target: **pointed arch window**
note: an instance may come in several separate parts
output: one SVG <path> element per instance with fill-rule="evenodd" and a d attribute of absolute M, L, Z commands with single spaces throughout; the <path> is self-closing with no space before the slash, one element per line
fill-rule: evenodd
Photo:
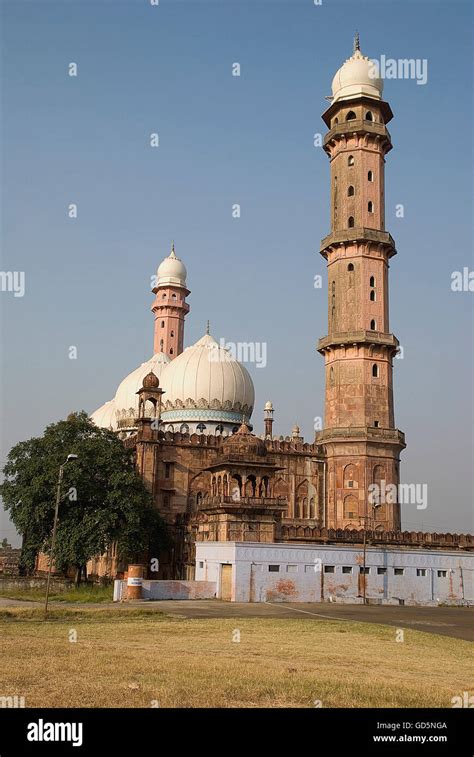
<path fill-rule="evenodd" d="M 346 116 L 346 121 L 354 120 L 356 119 L 356 115 L 354 111 L 352 111 L 352 110 L 348 112 Z"/>
<path fill-rule="evenodd" d="M 375 277 L 372 275 L 370 278 L 369 283 L 370 287 L 374 288 L 376 285 L 375 281 Z"/>
<path fill-rule="evenodd" d="M 349 228 L 353 228 L 354 226 L 354 217 L 350 216 L 348 220 L 348 226 Z"/>
<path fill-rule="evenodd" d="M 374 208 L 373 203 L 374 202 L 370 201 L 368 203 L 368 211 L 369 213 L 373 213 L 374 212 Z"/>
<path fill-rule="evenodd" d="M 372 366 L 372 377 L 377 378 L 379 377 L 379 368 L 377 364 L 375 362 Z"/>
<path fill-rule="evenodd" d="M 367 177 L 369 182 L 373 182 L 373 173 L 370 169 L 368 172 L 368 176 Z"/>
<path fill-rule="evenodd" d="M 349 263 L 347 269 L 349 272 L 353 272 L 354 270 L 354 265 L 353 263 Z"/>
<path fill-rule="evenodd" d="M 354 495 L 350 494 L 350 495 L 346 496 L 343 503 L 343 512 L 344 518 L 355 519 L 358 509 L 358 501 Z"/>
<path fill-rule="evenodd" d="M 374 121 L 374 118 L 372 112 L 368 111 L 367 111 L 365 115 L 365 120 L 368 121 Z"/>
<path fill-rule="evenodd" d="M 354 164 L 354 157 L 353 155 L 349 155 L 348 158 L 348 166 L 353 166 Z"/>
<path fill-rule="evenodd" d="M 375 302 L 376 300 L 376 294 L 375 290 L 372 289 L 370 293 L 370 301 Z"/>
<path fill-rule="evenodd" d="M 375 319 L 372 319 L 370 323 L 370 330 L 376 331 L 376 323 Z"/>
<path fill-rule="evenodd" d="M 354 186 L 351 185 L 348 187 L 347 194 L 350 198 L 351 197 L 355 195 L 355 191 Z"/>

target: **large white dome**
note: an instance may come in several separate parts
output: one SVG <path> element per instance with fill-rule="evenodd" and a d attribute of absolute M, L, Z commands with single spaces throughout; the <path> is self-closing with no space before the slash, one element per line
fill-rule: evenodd
<path fill-rule="evenodd" d="M 228 424 L 240 424 L 244 415 L 247 420 L 251 415 L 254 403 L 254 386 L 248 370 L 233 358 L 228 350 L 220 346 L 212 336 L 206 334 L 197 342 L 186 349 L 167 366 L 163 372 L 161 382 L 164 389 L 162 419 L 165 424 L 195 423 L 204 422 Z"/>
<path fill-rule="evenodd" d="M 152 356 L 152 358 L 142 364 L 122 380 L 117 390 L 114 400 L 109 401 L 93 413 L 91 417 L 95 424 L 101 427 L 110 427 L 114 430 L 130 431 L 136 427 L 136 419 L 138 415 L 138 398 L 137 393 L 142 386 L 144 377 L 152 371 L 160 380 L 163 370 L 171 360 L 167 355 L 161 352 Z"/>
<path fill-rule="evenodd" d="M 378 75 L 377 66 L 367 57 L 362 55 L 359 49 L 356 49 L 351 57 L 347 60 L 344 63 L 334 76 L 332 84 L 332 103 L 344 99 L 353 99 L 363 95 L 375 98 L 381 100 L 383 89 L 383 81 Z"/>
<path fill-rule="evenodd" d="M 175 255 L 174 242 L 170 254 L 170 255 L 162 261 L 157 270 L 157 286 L 170 285 L 176 285 L 186 287 L 186 283 L 187 271 L 185 266 L 181 260 Z"/>

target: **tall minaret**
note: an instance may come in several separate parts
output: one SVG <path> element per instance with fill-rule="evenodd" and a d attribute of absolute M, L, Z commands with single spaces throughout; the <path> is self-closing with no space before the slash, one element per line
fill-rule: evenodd
<path fill-rule="evenodd" d="M 173 359 L 183 351 L 184 337 L 184 319 L 190 308 L 185 299 L 190 293 L 186 286 L 186 268 L 182 262 L 176 255 L 173 241 L 170 255 L 162 261 L 157 271 L 156 284 L 152 291 L 156 296 L 151 308 L 155 318 L 154 329 L 154 353 L 163 352 Z"/>
<path fill-rule="evenodd" d="M 404 435 L 395 428 L 393 403 L 392 362 L 399 343 L 389 329 L 388 286 L 389 259 L 396 254 L 394 241 L 385 228 L 384 197 L 384 176 L 385 156 L 391 148 L 391 138 L 386 126 L 393 116 L 390 106 L 382 100 L 383 82 L 376 77 L 373 64 L 360 51 L 357 34 L 352 57 L 345 62 L 333 79 L 331 104 L 322 117 L 329 129 L 324 140 L 324 148 L 330 159 L 331 185 L 331 234 L 322 240 L 320 252 L 327 259 L 328 277 L 328 335 L 319 341 L 318 349 L 325 359 L 325 429 L 317 435 L 317 442 L 324 445 L 327 458 L 326 526 L 360 528 L 363 524 L 391 530 L 400 528 L 400 508 L 396 497 L 388 496 L 393 500 L 374 508 L 369 497 L 369 485 L 384 481 L 386 486 L 399 483 L 399 454 L 405 446 Z"/>

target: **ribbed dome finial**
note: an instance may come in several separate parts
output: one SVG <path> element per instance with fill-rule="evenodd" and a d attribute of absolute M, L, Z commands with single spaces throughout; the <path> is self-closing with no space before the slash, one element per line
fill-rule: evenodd
<path fill-rule="evenodd" d="M 355 33 L 354 39 L 354 43 L 353 52 L 360 51 L 360 44 L 359 33 L 357 30 Z"/>

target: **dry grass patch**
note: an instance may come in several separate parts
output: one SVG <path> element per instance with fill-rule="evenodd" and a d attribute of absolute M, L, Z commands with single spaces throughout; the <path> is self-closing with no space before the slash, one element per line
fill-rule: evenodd
<path fill-rule="evenodd" d="M 42 621 L 39 610 L 13 608 L 0 613 L 2 696 L 24 695 L 28 707 L 150 707 L 154 701 L 162 707 L 312 707 L 317 699 L 326 707 L 451 707 L 451 698 L 472 686 L 468 668 L 470 642 L 405 629 L 405 642 L 396 642 L 396 629 L 378 625 L 314 619 L 179 619 L 135 609 L 119 611 L 102 609 L 54 610 L 49 621 Z M 69 641 L 71 631 L 77 631 L 77 642 Z M 240 642 L 232 641 L 240 631 Z"/>
<path fill-rule="evenodd" d="M 58 587 L 53 584 L 49 598 L 51 602 L 69 602 L 88 603 L 113 602 L 113 585 L 102 586 L 95 584 L 88 583 L 75 587 Z M 44 602 L 45 598 L 45 588 L 31 588 L 27 587 L 5 588 L 0 585 L 0 596 L 3 598 L 32 601 Z"/>

